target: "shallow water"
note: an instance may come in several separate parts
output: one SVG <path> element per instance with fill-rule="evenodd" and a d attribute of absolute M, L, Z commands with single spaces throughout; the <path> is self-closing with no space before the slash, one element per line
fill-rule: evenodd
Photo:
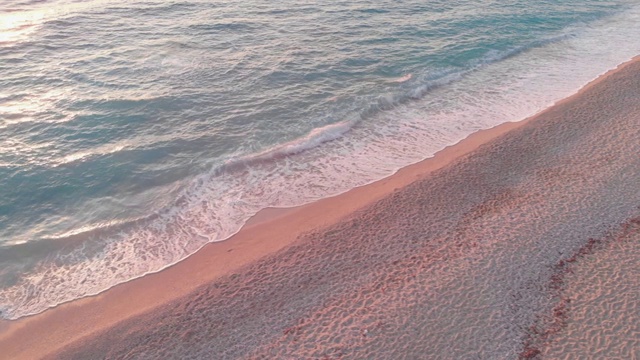
<path fill-rule="evenodd" d="M 82 296 L 98 293 L 118 283 L 159 270 L 190 255 L 208 242 L 224 240 L 236 232 L 248 218 L 264 207 L 298 205 L 369 183 L 425 158 L 477 130 L 524 118 L 571 94 L 587 82 L 640 52 L 640 7 L 624 1 L 524 2 L 464 1 L 298 2 L 106 1 L 8 1 L 0 11 L 0 183 L 0 308 L 4 317 L 15 319 Z"/>

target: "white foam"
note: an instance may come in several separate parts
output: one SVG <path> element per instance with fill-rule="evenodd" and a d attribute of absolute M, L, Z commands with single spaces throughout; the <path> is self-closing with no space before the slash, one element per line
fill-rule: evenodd
<path fill-rule="evenodd" d="M 84 296 L 96 294 L 117 284 L 164 268 L 187 257 L 208 242 L 225 240 L 237 232 L 247 219 L 266 207 L 296 206 L 327 196 L 335 195 L 392 174 L 400 168 L 421 160 L 481 129 L 489 128 L 505 122 L 521 120 L 572 94 L 599 75 L 640 53 L 640 7 L 634 7 L 625 13 L 577 31 L 575 35 L 508 55 L 502 54 L 471 72 L 451 74 L 436 85 L 426 85 L 409 92 L 418 99 L 401 103 L 391 102 L 390 107 L 361 121 L 348 121 L 323 127 L 298 140 L 243 159 L 228 162 L 225 166 L 198 177 L 185 189 L 174 205 L 107 238 L 96 238 L 58 258 L 41 263 L 13 286 L 0 290 L 0 304 L 5 316 L 12 319 L 42 311 L 49 307 Z"/>

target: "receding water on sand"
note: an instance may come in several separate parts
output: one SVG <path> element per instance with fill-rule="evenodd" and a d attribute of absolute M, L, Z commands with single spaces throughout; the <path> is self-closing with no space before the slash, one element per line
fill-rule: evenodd
<path fill-rule="evenodd" d="M 578 93 L 467 154 L 452 160 L 444 167 L 418 178 L 412 172 L 410 185 L 396 187 L 400 175 L 311 206 L 282 221 L 281 236 L 287 236 L 293 224 L 331 206 L 340 209 L 358 190 L 363 198 L 379 185 L 387 190 L 385 197 L 320 228 L 310 229 L 290 245 L 223 276 L 202 280 L 197 288 L 144 314 L 122 319 L 111 328 L 55 352 L 55 358 L 131 357 L 206 358 L 212 354 L 221 359 L 292 358 L 309 359 L 336 358 L 531 359 L 574 355 L 633 358 L 637 349 L 637 266 L 637 251 L 629 250 L 636 245 L 640 231 L 640 172 L 638 115 L 640 108 L 640 62 L 636 60 L 602 77 Z M 164 289 L 164 281 L 178 276 L 189 277 L 214 257 L 209 255 L 185 260 L 182 270 L 173 268 L 139 282 Z M 73 308 L 54 310 L 58 315 L 79 310 L 90 311 L 105 299 Z M 272 222 L 252 229 L 277 238 Z M 123 292 L 111 298 L 113 305 L 130 297 Z"/>
<path fill-rule="evenodd" d="M 207 243 L 226 239 L 262 208 L 300 205 L 378 180 L 427 157 L 478 130 L 530 116 L 578 90 L 583 84 L 637 54 L 638 9 L 622 2 L 605 6 L 586 0 L 582 7 L 528 5 L 528 13 L 502 4 L 494 8 L 465 3 L 435 4 L 429 9 L 420 2 L 337 5 L 297 6 L 282 10 L 276 3 L 250 9 L 238 5 L 185 2 L 180 4 L 115 2 L 102 6 L 64 4 L 60 13 L 43 12 L 33 30 L 0 44 L 6 94 L 0 94 L 0 127 L 3 131 L 0 158 L 0 188 L 5 189 L 0 195 L 0 307 L 5 317 L 13 319 L 104 290 L 147 273 L 156 272 L 187 257 Z M 17 2 L 7 18 L 18 12 L 34 15 L 40 10 Z M 144 21 L 122 24 L 131 12 Z"/>

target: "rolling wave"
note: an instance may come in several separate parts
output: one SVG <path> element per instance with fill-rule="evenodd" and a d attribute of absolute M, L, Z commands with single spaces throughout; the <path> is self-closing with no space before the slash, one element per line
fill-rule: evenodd
<path fill-rule="evenodd" d="M 392 174 L 402 167 L 429 157 L 446 146 L 454 144 L 475 131 L 529 116 L 572 93 L 596 76 L 635 55 L 637 48 L 623 49 L 611 44 L 631 40 L 638 29 L 639 14 L 636 9 L 614 19 L 572 32 L 533 41 L 501 51 L 488 50 L 479 58 L 469 60 L 465 67 L 443 66 L 396 72 L 396 77 L 380 74 L 366 74 L 381 84 L 380 88 L 338 97 L 333 93 L 325 95 L 334 111 L 320 115 L 325 121 L 311 128 L 304 123 L 304 136 L 278 144 L 262 143 L 259 151 L 243 151 L 241 147 L 231 153 L 212 155 L 206 171 L 184 177 L 170 189 L 171 199 L 157 209 L 152 207 L 142 216 L 133 216 L 115 221 L 94 222 L 60 232 L 39 242 L 5 243 L 0 252 L 0 261 L 7 265 L 0 270 L 0 310 L 5 318 L 16 319 L 80 297 L 97 294 L 117 284 L 160 270 L 189 256 L 209 242 L 225 240 L 237 232 L 250 217 L 266 207 L 300 205 L 372 182 Z M 129 153 L 127 142 L 114 142 L 91 147 L 56 158 L 58 167 L 80 168 L 82 164 Z M 185 71 L 197 71 L 198 76 L 208 75 L 201 68 L 186 66 L 179 56 L 163 65 L 184 68 L 168 79 L 179 85 Z M 126 101 L 105 102 L 110 111 L 138 106 Z M 136 117 L 117 119 L 115 131 L 125 132 Z M 103 123 L 102 118 L 84 118 L 67 126 L 84 126 Z M 216 26 L 209 30 L 241 33 L 249 28 L 242 26 L 231 28 Z M 586 55 L 597 51 L 610 55 L 595 62 Z M 95 209 L 104 206 L 103 198 L 96 198 Z M 261 73 L 274 74 L 267 62 Z M 168 142 L 175 135 L 158 131 Z M 163 105 L 162 111 L 171 111 L 171 102 Z M 254 77 L 249 86 L 255 86 L 260 80 Z M 244 127 L 231 128 L 241 135 Z M 241 56 L 251 57 L 251 50 L 246 50 Z M 233 71 L 245 71 L 239 64 Z M 275 63 L 287 63 L 281 57 Z"/>

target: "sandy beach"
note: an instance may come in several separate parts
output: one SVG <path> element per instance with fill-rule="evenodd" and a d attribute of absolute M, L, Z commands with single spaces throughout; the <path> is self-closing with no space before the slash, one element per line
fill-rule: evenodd
<path fill-rule="evenodd" d="M 600 77 L 573 96 L 527 120 L 482 131 L 420 163 L 407 167 L 387 179 L 295 209 L 271 209 L 256 216 L 242 231 L 228 241 L 211 244 L 184 261 L 161 272 L 114 287 L 100 295 L 68 303 L 29 318 L 0 323 L 0 359 L 186 359 L 401 359 L 640 358 L 639 276 L 640 272 L 640 156 L 640 61 L 634 60 Z"/>

